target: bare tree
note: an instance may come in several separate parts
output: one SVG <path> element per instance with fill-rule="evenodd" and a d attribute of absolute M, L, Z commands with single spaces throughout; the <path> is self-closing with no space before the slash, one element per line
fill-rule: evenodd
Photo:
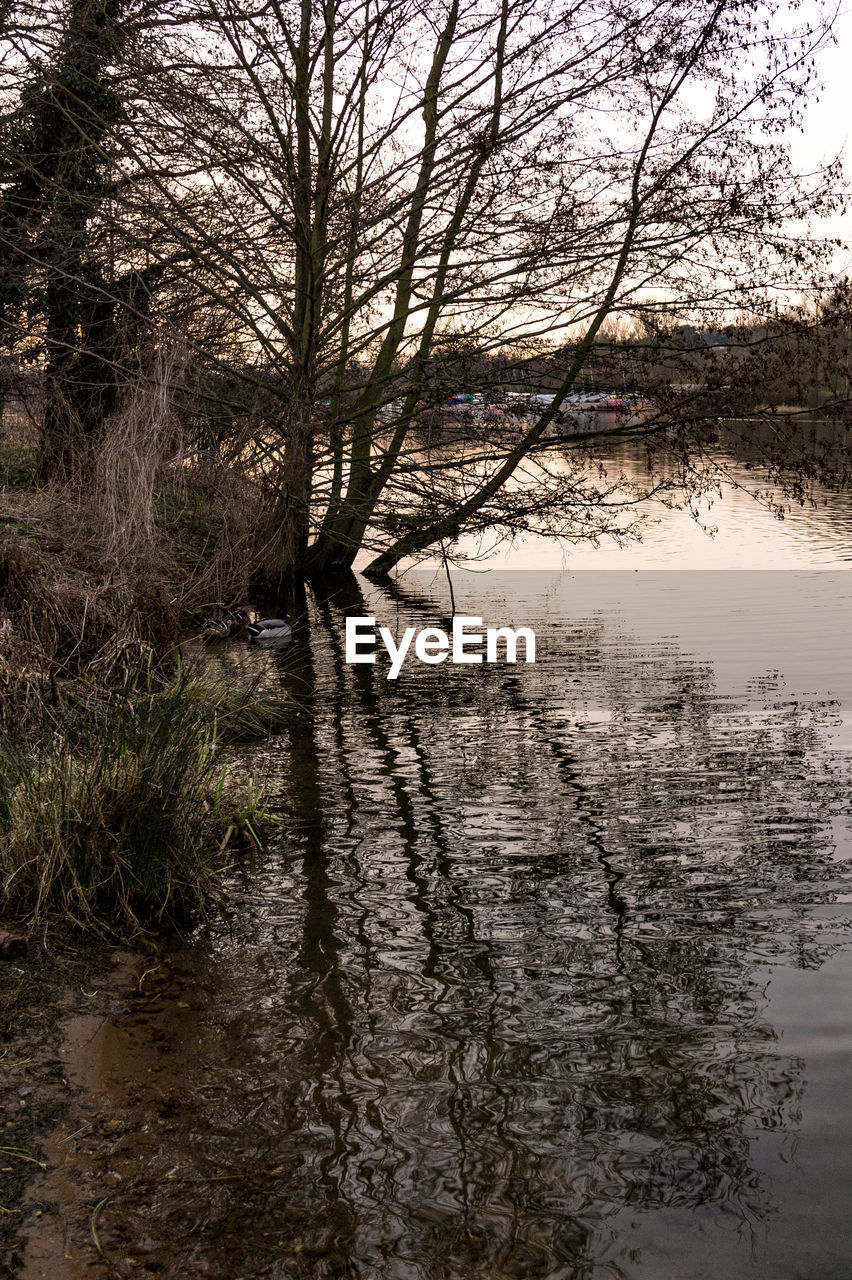
<path fill-rule="evenodd" d="M 167 12 L 144 8 L 138 14 L 138 82 L 123 124 L 114 210 L 123 264 L 159 271 L 162 298 L 191 298 L 193 312 L 163 303 L 157 323 L 179 329 L 209 367 L 229 366 L 265 397 L 251 457 L 275 492 L 266 564 L 273 578 L 346 570 L 363 548 L 373 548 L 376 573 L 434 546 L 448 547 L 463 532 L 497 525 L 511 532 L 537 523 L 564 537 L 590 536 L 611 524 L 611 487 L 589 478 L 581 464 L 554 469 L 541 461 L 549 432 L 616 316 L 713 323 L 814 282 L 829 250 L 807 232 L 806 219 L 837 204 L 838 175 L 832 168 L 803 178 L 792 169 L 784 140 L 814 79 L 814 56 L 830 32 L 831 16 L 817 7 L 792 30 L 788 12 L 765 0 L 623 4 L 620 0 L 481 0 L 273 0 L 259 8 L 240 0 L 176 0 Z M 519 378 L 544 355 L 556 371 L 553 402 L 535 413 L 531 403 L 511 422 L 481 421 L 448 448 L 429 427 L 428 411 L 458 388 L 485 389 L 496 358 Z"/>

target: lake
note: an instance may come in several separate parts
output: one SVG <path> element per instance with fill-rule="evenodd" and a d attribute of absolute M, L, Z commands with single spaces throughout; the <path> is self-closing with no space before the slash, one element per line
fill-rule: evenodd
<path fill-rule="evenodd" d="M 290 733 L 242 756 L 238 765 L 265 779 L 270 806 L 283 819 L 256 876 L 236 879 L 225 918 L 167 953 L 129 1010 L 101 1030 L 87 1087 L 118 1133 L 108 1148 L 79 1139 L 91 1195 L 110 1192 L 97 1228 L 132 1274 L 287 1280 L 363 1277 L 373 1280 L 730 1280 L 847 1280 L 852 1259 L 850 1065 L 852 663 L 849 499 L 818 495 L 819 505 L 779 523 L 734 494 L 715 506 L 720 535 L 711 542 L 685 516 L 662 510 L 643 547 L 563 554 L 528 538 L 489 572 L 453 573 L 456 611 L 537 631 L 536 665 L 466 667 L 408 662 L 397 681 L 386 680 L 387 664 L 346 666 L 342 641 L 346 613 L 370 614 L 389 627 L 450 625 L 450 602 L 444 574 L 426 566 L 386 589 L 360 578 L 326 596 L 310 596 L 292 647 L 278 654 L 225 643 L 209 661 L 231 677 L 254 673 L 299 706 Z"/>

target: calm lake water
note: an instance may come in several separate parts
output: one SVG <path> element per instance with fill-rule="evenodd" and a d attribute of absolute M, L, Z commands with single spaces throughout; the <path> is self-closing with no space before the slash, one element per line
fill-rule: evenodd
<path fill-rule="evenodd" d="M 396 683 L 385 680 L 387 665 L 347 667 L 342 657 L 345 612 L 373 615 L 388 626 L 450 624 L 446 581 L 430 571 L 407 575 L 393 591 L 361 581 L 326 598 L 311 597 L 295 643 L 281 655 L 227 643 L 210 660 L 233 676 L 254 672 L 299 703 L 292 731 L 245 756 L 283 820 L 257 877 L 235 887 L 226 922 L 203 930 L 146 980 L 132 1011 L 105 1028 L 91 1087 L 97 1109 L 118 1119 L 109 1153 L 90 1147 L 91 1199 L 110 1193 L 97 1222 L 101 1240 L 127 1274 L 289 1280 L 360 1276 L 374 1280 L 604 1280 L 847 1280 L 852 1266 L 852 1123 L 849 1112 L 852 849 L 852 590 L 849 500 L 766 530 L 737 500 L 716 510 L 729 553 L 746 563 L 766 536 L 768 571 L 692 571 L 686 519 L 667 512 L 649 547 L 676 569 L 641 568 L 635 551 L 569 572 L 528 570 L 536 548 L 519 548 L 519 568 L 455 576 L 457 611 L 537 630 L 537 665 L 479 667 L 406 665 Z"/>

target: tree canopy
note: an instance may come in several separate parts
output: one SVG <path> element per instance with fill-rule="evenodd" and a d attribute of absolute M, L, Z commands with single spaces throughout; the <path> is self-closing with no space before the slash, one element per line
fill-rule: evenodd
<path fill-rule="evenodd" d="M 718 331 L 744 315 L 774 324 L 804 288 L 826 288 L 833 246 L 810 233 L 809 219 L 836 208 L 843 192 L 837 167 L 796 173 L 787 142 L 814 82 L 816 56 L 831 30 L 831 11 L 748 0 L 701 2 L 381 0 L 177 0 L 164 6 L 121 0 L 63 0 L 47 18 L 21 4 L 6 17 L 0 207 L 2 314 L 10 356 L 26 353 L 47 374 L 46 459 L 56 459 L 74 436 L 91 440 L 116 403 L 122 379 L 149 371 L 158 349 L 181 346 L 229 449 L 270 493 L 265 532 L 270 577 L 339 571 L 370 548 L 376 572 L 486 526 L 516 531 L 536 524 L 569 539 L 607 528 L 607 486 L 585 466 L 593 429 L 570 412 L 572 395 L 616 332 L 619 317 L 629 317 L 633 357 L 678 349 L 684 323 Z M 708 421 L 707 405 L 655 397 L 616 430 L 653 439 L 675 423 L 678 455 L 690 458 Z M 542 359 L 552 399 L 471 408 L 460 431 L 443 404 L 452 393 L 541 388 Z M 568 462 L 555 469 L 540 460 L 556 423 Z"/>

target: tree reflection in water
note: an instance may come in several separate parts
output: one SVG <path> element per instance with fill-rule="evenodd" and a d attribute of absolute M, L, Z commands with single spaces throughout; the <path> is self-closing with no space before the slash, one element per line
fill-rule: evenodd
<path fill-rule="evenodd" d="M 273 797 L 288 821 L 258 883 L 236 900 L 230 923 L 174 958 L 200 1010 L 182 1021 L 168 1005 L 140 1018 L 139 1045 L 158 1024 L 165 1075 L 136 1096 L 143 1112 L 178 1078 L 184 1103 L 168 1131 L 133 1120 L 134 1197 L 180 1243 L 160 1265 L 171 1276 L 205 1265 L 218 1276 L 366 1276 L 390 1280 L 639 1275 L 623 1233 L 624 1214 L 684 1208 L 752 1230 L 772 1220 L 774 1201 L 751 1159 L 755 1132 L 796 1133 L 804 1064 L 784 1055 L 766 1018 L 760 965 L 770 959 L 816 965 L 842 938 L 843 864 L 837 861 L 830 826 L 844 795 L 842 760 L 830 743 L 835 704 L 789 699 L 775 677 L 756 680 L 740 699 L 717 693 L 713 668 L 668 644 L 640 645 L 612 617 L 541 617 L 539 667 L 412 667 L 393 685 L 380 667 L 343 664 L 344 612 L 402 614 L 417 626 L 435 620 L 435 603 L 404 591 L 365 600 L 354 580 L 326 598 L 311 597 L 291 650 L 269 659 L 268 681 L 280 681 L 302 708 L 286 743 L 273 743 L 252 760 L 270 767 Z M 104 1213 L 116 1223 L 128 1209 L 119 1196 Z"/>

